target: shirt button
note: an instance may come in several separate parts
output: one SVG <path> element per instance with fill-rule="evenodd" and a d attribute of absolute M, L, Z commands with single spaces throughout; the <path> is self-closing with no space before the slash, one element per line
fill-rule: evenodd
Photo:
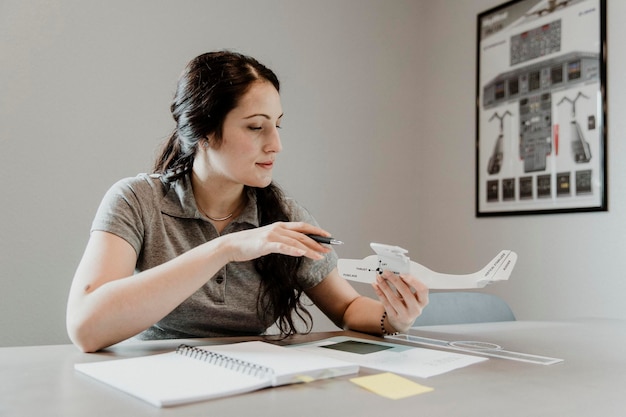
<path fill-rule="evenodd" d="M 224 279 L 222 276 L 218 276 L 217 278 L 216 276 L 216 283 L 221 284 L 223 283 Z"/>

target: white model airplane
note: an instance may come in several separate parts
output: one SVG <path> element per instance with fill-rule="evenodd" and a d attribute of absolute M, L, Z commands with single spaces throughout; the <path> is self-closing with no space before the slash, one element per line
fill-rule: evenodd
<path fill-rule="evenodd" d="M 482 288 L 493 282 L 508 280 L 517 260 L 517 254 L 510 250 L 503 250 L 481 270 L 470 274 L 458 275 L 435 272 L 418 263 L 412 261 L 406 256 L 407 250 L 400 247 L 376 243 L 369 244 L 377 255 L 371 255 L 361 260 L 347 259 L 339 259 L 338 268 L 340 275 L 349 280 L 373 284 L 376 274 L 381 274 L 383 270 L 389 270 L 396 274 L 410 273 L 421 281 L 430 289 L 459 289 Z"/>

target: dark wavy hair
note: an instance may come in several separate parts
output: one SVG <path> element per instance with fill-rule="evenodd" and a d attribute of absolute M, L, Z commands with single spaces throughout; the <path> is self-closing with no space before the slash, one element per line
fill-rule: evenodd
<path fill-rule="evenodd" d="M 186 180 L 192 168 L 195 154 L 200 143 L 212 134 L 216 146 L 221 145 L 224 120 L 229 112 L 234 109 L 253 83 L 260 81 L 268 81 L 280 92 L 280 85 L 275 73 L 251 57 L 228 51 L 218 51 L 200 55 L 189 62 L 179 79 L 175 95 L 170 107 L 176 126 L 162 148 L 154 164 L 153 172 L 162 174 L 167 181 Z M 305 323 L 307 333 L 312 329 L 312 317 L 300 300 L 304 289 L 298 284 L 297 275 L 302 261 L 299 257 L 271 254 L 254 260 L 254 264 L 262 279 L 257 304 L 258 314 L 263 322 L 275 321 L 282 335 L 286 336 L 297 333 L 294 315 Z M 284 194 L 274 182 L 265 188 L 246 187 L 246 191 L 256 194 L 260 227 L 279 221 L 290 221 L 290 215 L 284 203 Z"/>

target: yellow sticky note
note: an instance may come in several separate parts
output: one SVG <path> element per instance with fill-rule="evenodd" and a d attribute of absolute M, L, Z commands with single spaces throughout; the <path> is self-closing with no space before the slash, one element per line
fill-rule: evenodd
<path fill-rule="evenodd" d="M 435 390 L 429 387 L 418 384 L 410 380 L 391 373 L 382 373 L 375 375 L 353 378 L 350 381 L 381 396 L 392 399 L 399 399 L 428 392 Z"/>

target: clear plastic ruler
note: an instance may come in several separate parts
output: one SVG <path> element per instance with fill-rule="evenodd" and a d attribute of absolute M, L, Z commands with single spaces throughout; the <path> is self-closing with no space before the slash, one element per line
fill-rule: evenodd
<path fill-rule="evenodd" d="M 504 350 L 501 346 L 492 343 L 477 341 L 448 341 L 404 334 L 398 334 L 385 336 L 385 338 L 407 342 L 414 345 L 423 345 L 437 347 L 457 351 L 511 360 L 544 365 L 551 365 L 564 361 L 562 359 L 535 355 Z"/>

